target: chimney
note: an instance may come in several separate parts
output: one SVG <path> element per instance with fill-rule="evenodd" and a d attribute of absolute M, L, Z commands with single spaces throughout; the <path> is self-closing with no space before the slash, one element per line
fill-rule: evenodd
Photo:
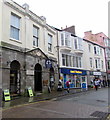
<path fill-rule="evenodd" d="M 61 30 L 63 30 L 63 27 L 61 27 Z"/>
<path fill-rule="evenodd" d="M 29 5 L 26 3 L 22 5 L 23 7 L 26 11 L 27 12 L 29 12 Z"/>

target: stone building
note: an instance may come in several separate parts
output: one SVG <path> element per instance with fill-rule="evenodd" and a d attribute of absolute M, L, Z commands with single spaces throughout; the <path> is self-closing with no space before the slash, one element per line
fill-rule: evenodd
<path fill-rule="evenodd" d="M 0 82 L 0 86 L 2 86 L 2 89 L 9 89 L 11 94 L 16 94 L 18 95 L 23 94 L 28 87 L 32 87 L 33 91 L 38 92 L 47 92 L 49 85 L 53 90 L 56 87 L 58 79 L 57 57 L 57 48 L 56 50 L 57 42 L 57 34 L 55 29 L 50 26 L 46 23 L 46 18 L 43 16 L 40 17 L 36 15 L 36 14 L 29 10 L 29 5 L 25 4 L 21 6 L 14 2 L 10 0 L 1 0 L 0 3 L 0 42 L 1 54 L 0 58 L 1 62 L 0 70 L 2 71 L 2 82 Z"/>

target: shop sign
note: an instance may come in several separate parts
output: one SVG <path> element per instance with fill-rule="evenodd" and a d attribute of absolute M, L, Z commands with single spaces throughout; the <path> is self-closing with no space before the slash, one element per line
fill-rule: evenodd
<path fill-rule="evenodd" d="M 72 71 L 71 69 L 70 73 L 78 73 L 82 74 L 82 71 Z"/>
<path fill-rule="evenodd" d="M 34 75 L 34 70 L 27 70 L 26 73 L 28 75 Z"/>
<path fill-rule="evenodd" d="M 33 97 L 33 92 L 31 87 L 28 88 L 29 97 Z"/>
<path fill-rule="evenodd" d="M 62 68 L 61 69 L 61 73 L 65 74 L 69 74 L 80 75 L 87 75 L 87 71 L 85 70 L 74 69 Z"/>
<path fill-rule="evenodd" d="M 10 101 L 11 100 L 10 95 L 9 89 L 5 89 L 4 92 L 4 97 L 5 101 Z"/>
<path fill-rule="evenodd" d="M 46 59 L 48 60 L 45 60 L 45 64 L 46 68 L 51 68 L 52 66 L 52 61 L 50 59 Z"/>
<path fill-rule="evenodd" d="M 93 72 L 93 75 L 101 75 L 101 72 Z"/>

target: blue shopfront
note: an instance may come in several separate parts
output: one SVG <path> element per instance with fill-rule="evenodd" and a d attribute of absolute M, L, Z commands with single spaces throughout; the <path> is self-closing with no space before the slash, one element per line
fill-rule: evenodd
<path fill-rule="evenodd" d="M 70 79 L 71 81 L 70 88 L 87 88 L 87 71 L 86 70 L 74 69 L 65 68 L 61 68 L 60 71 L 62 78 L 63 78 L 64 88 L 66 88 L 66 81 Z"/>

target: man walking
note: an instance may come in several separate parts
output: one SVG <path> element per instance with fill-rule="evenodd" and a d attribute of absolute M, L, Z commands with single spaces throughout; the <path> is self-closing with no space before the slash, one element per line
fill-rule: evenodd
<path fill-rule="evenodd" d="M 97 78 L 96 77 L 94 83 L 96 91 L 98 90 L 99 82 Z"/>
<path fill-rule="evenodd" d="M 66 81 L 67 92 L 69 93 L 70 85 L 71 80 L 67 80 L 69 81 Z"/>

